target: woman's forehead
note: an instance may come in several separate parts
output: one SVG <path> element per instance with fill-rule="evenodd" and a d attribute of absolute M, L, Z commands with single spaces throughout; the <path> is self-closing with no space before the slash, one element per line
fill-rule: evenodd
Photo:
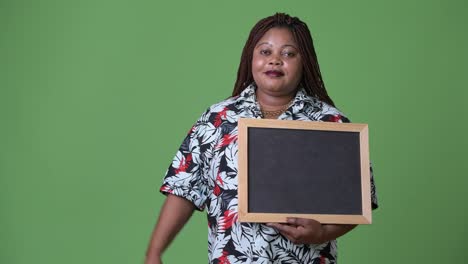
<path fill-rule="evenodd" d="M 290 46 L 297 47 L 297 44 L 293 35 L 291 31 L 287 28 L 280 28 L 276 27 L 268 30 L 259 40 L 256 44 L 255 47 L 264 45 L 271 46 Z"/>

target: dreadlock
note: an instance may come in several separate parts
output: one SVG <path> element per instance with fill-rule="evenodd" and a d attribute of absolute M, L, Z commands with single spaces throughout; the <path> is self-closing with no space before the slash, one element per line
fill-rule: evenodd
<path fill-rule="evenodd" d="M 324 85 L 310 32 L 306 24 L 296 17 L 292 17 L 283 13 L 276 13 L 275 15 L 267 17 L 259 21 L 252 29 L 244 47 L 242 53 L 237 75 L 237 79 L 235 83 L 232 95 L 237 96 L 249 85 L 254 82 L 252 71 L 252 63 L 253 53 L 255 46 L 258 42 L 269 29 L 276 27 L 288 28 L 292 34 L 294 39 L 298 45 L 299 52 L 302 58 L 303 73 L 299 84 L 304 88 L 308 95 L 314 96 L 330 105 L 334 106 L 333 100 L 329 97 Z"/>

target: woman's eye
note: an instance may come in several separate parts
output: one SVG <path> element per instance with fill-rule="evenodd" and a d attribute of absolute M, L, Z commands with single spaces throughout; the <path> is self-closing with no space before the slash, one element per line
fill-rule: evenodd
<path fill-rule="evenodd" d="M 260 54 L 263 55 L 269 55 L 272 53 L 268 50 L 260 50 Z"/>
<path fill-rule="evenodd" d="M 284 52 L 282 53 L 284 57 L 292 57 L 296 56 L 296 53 L 294 52 Z"/>

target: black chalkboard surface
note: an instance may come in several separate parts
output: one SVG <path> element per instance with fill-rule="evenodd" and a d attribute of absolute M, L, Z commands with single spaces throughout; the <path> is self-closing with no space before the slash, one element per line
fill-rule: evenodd
<path fill-rule="evenodd" d="M 351 124 L 318 122 L 288 121 L 261 119 L 239 119 L 239 220 L 246 222 L 285 222 L 287 216 L 312 218 L 324 223 L 359 224 L 371 224 L 370 185 L 368 143 L 368 129 L 366 124 Z"/>

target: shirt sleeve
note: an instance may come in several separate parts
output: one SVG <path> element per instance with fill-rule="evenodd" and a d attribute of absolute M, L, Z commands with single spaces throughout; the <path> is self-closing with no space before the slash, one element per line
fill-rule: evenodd
<path fill-rule="evenodd" d="M 335 113 L 331 114 L 326 114 L 322 116 L 321 121 L 332 122 L 346 123 L 350 123 L 350 120 L 340 112 Z M 378 208 L 378 203 L 376 189 L 374 180 L 372 163 L 370 163 L 370 173 L 371 193 L 371 206 L 373 210 Z"/>
<path fill-rule="evenodd" d="M 202 129 L 203 115 L 190 130 L 183 141 L 165 175 L 162 186 L 160 188 L 160 192 L 166 195 L 171 194 L 185 198 L 194 204 L 198 210 L 203 210 L 207 199 L 207 195 L 208 185 L 203 176 L 203 158 L 200 149 L 201 143 L 200 130 Z"/>

